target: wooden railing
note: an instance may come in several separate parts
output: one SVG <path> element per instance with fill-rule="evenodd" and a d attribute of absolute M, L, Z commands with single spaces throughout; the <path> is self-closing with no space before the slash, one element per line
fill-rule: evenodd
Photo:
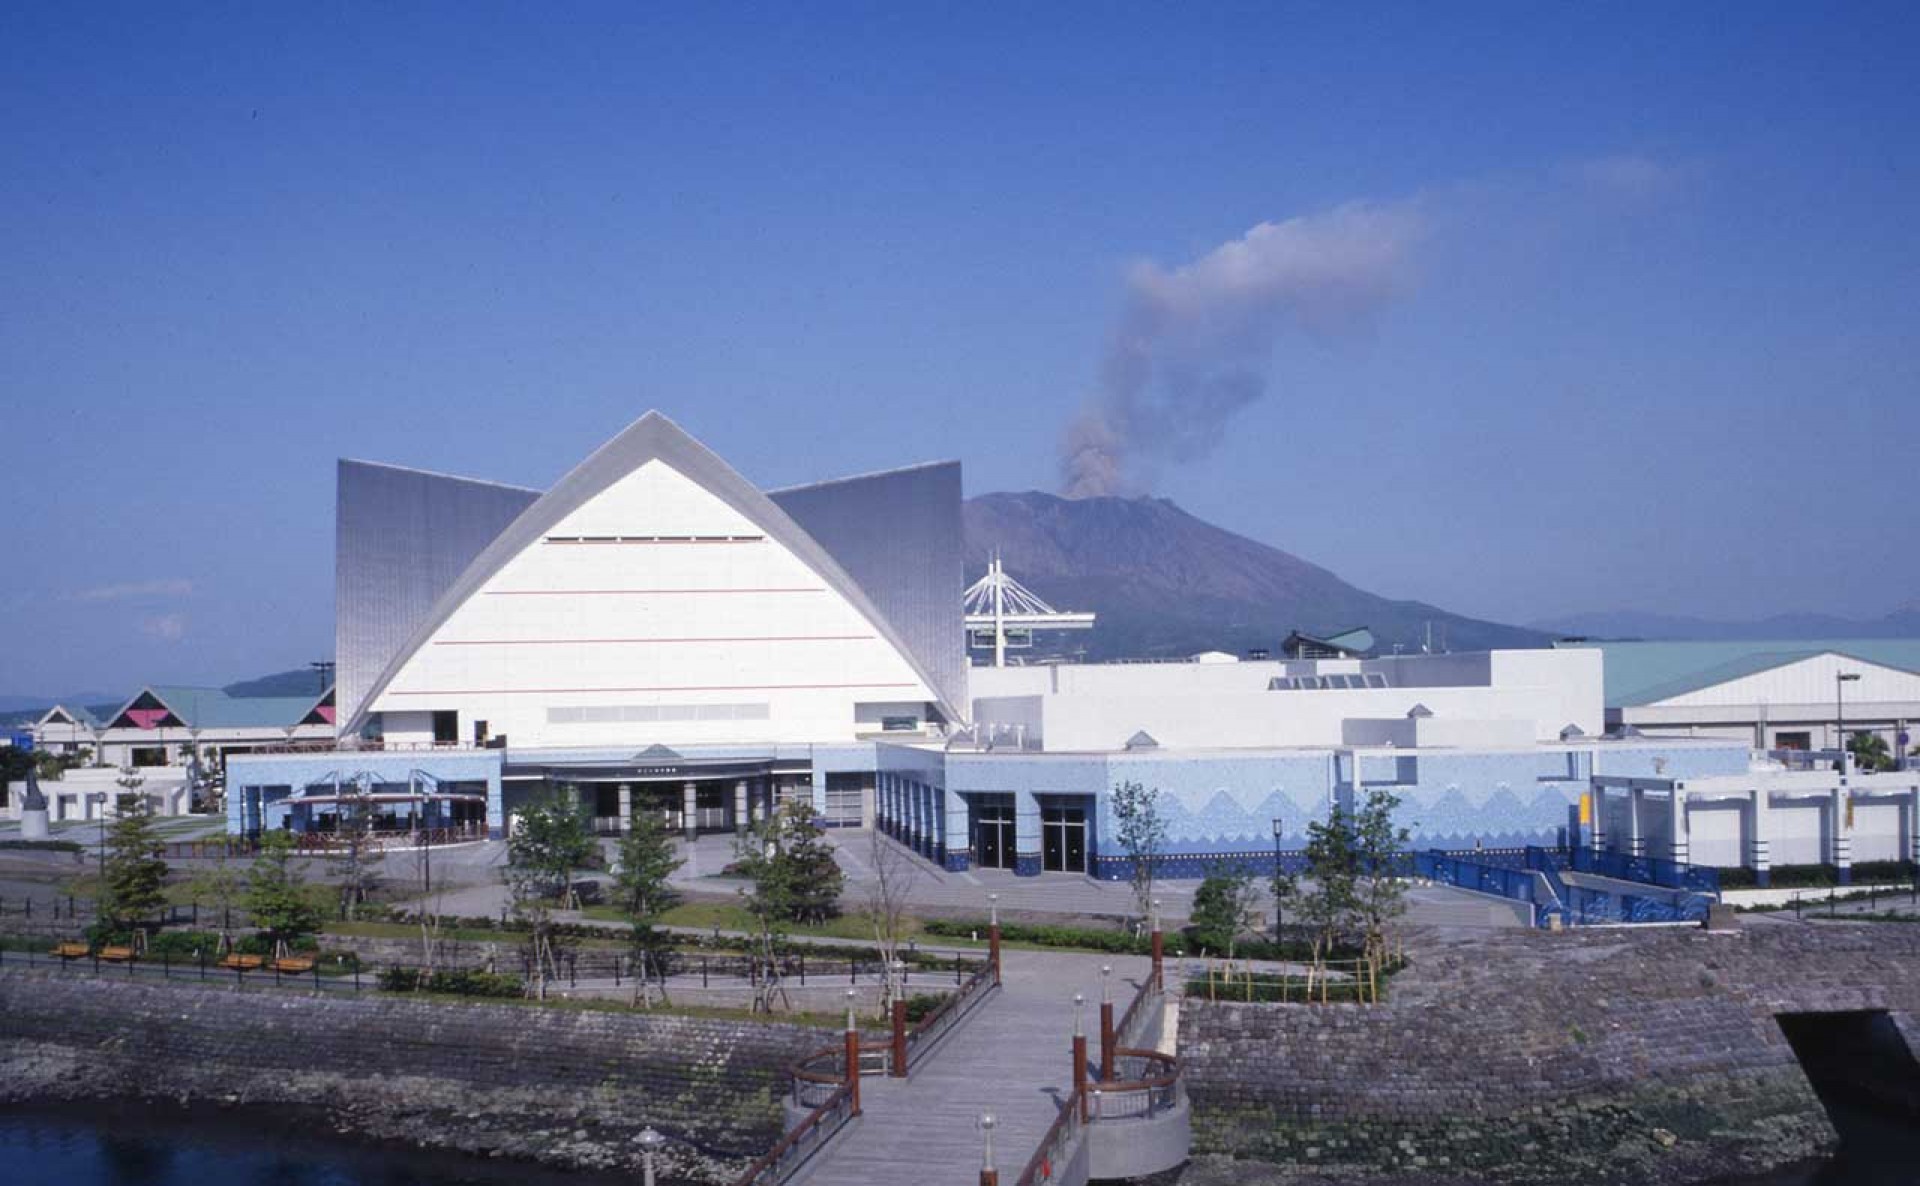
<path fill-rule="evenodd" d="M 1082 1121 L 1083 1105 L 1082 1093 L 1077 1090 L 1070 1093 L 1063 1102 L 1055 1120 L 1041 1140 L 1038 1147 L 1016 1180 L 1016 1186 L 1039 1186 L 1063 1180 L 1075 1146 L 1082 1137 L 1086 1121 Z"/>
<path fill-rule="evenodd" d="M 1104 1081 L 1094 1080 L 1070 1092 L 1055 1119 L 1017 1180 L 1015 1186 L 1041 1186 L 1062 1180 L 1088 1124 L 1152 1117 L 1178 1105 L 1183 1095 L 1178 1058 L 1153 1050 L 1122 1044 L 1139 1039 L 1153 1009 L 1162 1005 L 1165 996 L 1158 981 L 1150 975 L 1142 984 L 1113 1030 L 1114 1079 Z"/>
<path fill-rule="evenodd" d="M 994 985 L 994 966 L 989 962 L 978 968 L 959 989 L 947 997 L 931 1012 L 917 1023 L 906 1035 L 907 1058 L 905 1070 L 910 1074 L 912 1066 L 942 1037 L 963 1019 Z"/>
<path fill-rule="evenodd" d="M 824 1095 L 820 1103 L 737 1180 L 736 1186 L 776 1186 L 809 1158 L 853 1116 L 852 1090 L 848 1083 L 842 1082 Z"/>

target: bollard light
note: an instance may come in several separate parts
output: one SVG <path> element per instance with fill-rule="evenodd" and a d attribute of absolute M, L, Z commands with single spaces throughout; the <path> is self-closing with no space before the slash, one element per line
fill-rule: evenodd
<path fill-rule="evenodd" d="M 846 1028 L 850 1032 L 857 1028 L 855 1008 L 856 1010 L 857 990 L 849 987 L 844 993 L 847 1001 Z"/>
<path fill-rule="evenodd" d="M 983 1113 L 979 1118 L 978 1124 L 983 1136 L 983 1156 L 982 1167 L 985 1171 L 994 1169 L 993 1131 L 997 1122 L 995 1116 L 991 1113 Z"/>
<path fill-rule="evenodd" d="M 998 926 L 997 911 L 998 893 L 989 893 L 988 900 L 990 904 L 990 925 Z"/>
<path fill-rule="evenodd" d="M 1101 967 L 1102 985 L 1102 1004 L 1111 1004 L 1111 979 L 1112 967 L 1109 963 Z"/>
<path fill-rule="evenodd" d="M 666 1137 L 650 1126 L 646 1126 L 636 1138 L 642 1149 L 643 1161 L 644 1186 L 655 1186 L 655 1152 L 666 1143 Z"/>
<path fill-rule="evenodd" d="M 1083 1012 L 1085 1000 L 1084 995 L 1080 993 L 1075 993 L 1073 998 L 1074 1012 L 1074 1037 L 1079 1038 L 1084 1037 Z"/>

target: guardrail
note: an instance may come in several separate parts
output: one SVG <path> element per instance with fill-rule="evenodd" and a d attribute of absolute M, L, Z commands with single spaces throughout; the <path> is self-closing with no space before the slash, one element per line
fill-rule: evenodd
<path fill-rule="evenodd" d="M 963 984 L 909 1030 L 905 1039 L 906 1058 L 904 1072 L 910 1074 L 913 1066 L 943 1037 L 963 1019 L 994 985 L 993 966 L 990 962 L 981 965 Z"/>
<path fill-rule="evenodd" d="M 1144 1118 L 1159 1114 L 1179 1103 L 1181 1088 L 1177 1058 L 1155 1051 L 1121 1046 L 1115 1049 L 1116 1079 L 1091 1084 L 1088 1089 L 1088 1110 L 1091 1121 Z"/>
<path fill-rule="evenodd" d="M 1075 1089 L 1064 1100 L 1056 1117 L 1016 1181 L 1015 1186 L 1042 1186 L 1062 1180 L 1071 1160 L 1074 1147 L 1082 1138 L 1087 1122 L 1082 1116 L 1085 1111 L 1083 1091 Z"/>
<path fill-rule="evenodd" d="M 1153 1009 L 1164 1003 L 1164 989 L 1152 976 L 1145 980 L 1112 1032 L 1114 1079 L 1075 1084 L 1014 1186 L 1040 1186 L 1064 1180 L 1076 1148 L 1090 1124 L 1151 1118 L 1179 1105 L 1184 1091 L 1177 1058 L 1162 1052 L 1121 1044 L 1138 1038 Z"/>
<path fill-rule="evenodd" d="M 807 1116 L 749 1168 L 735 1186 L 772 1186 L 783 1181 L 838 1132 L 854 1116 L 851 1087 L 843 1082 L 823 1097 Z"/>
<path fill-rule="evenodd" d="M 1666 888 L 1716 895 L 1720 889 L 1718 871 L 1710 867 L 1695 866 L 1662 858 L 1631 855 L 1610 850 L 1596 851 L 1583 847 L 1574 847 L 1568 855 L 1571 869 L 1576 872 L 1646 883 Z"/>

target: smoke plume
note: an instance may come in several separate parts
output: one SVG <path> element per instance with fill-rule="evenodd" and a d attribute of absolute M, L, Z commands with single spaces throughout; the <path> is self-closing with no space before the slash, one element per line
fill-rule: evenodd
<path fill-rule="evenodd" d="M 1069 497 L 1133 493 L 1146 488 L 1159 464 L 1200 458 L 1216 447 L 1233 415 L 1265 394 L 1273 345 L 1289 328 L 1325 336 L 1352 325 L 1390 300 L 1406 282 L 1411 250 L 1424 222 L 1414 206 L 1356 204 L 1256 227 L 1191 263 L 1170 271 L 1148 262 L 1135 266 L 1128 276 L 1125 303 L 1102 367 L 1098 388 L 1068 424 L 1061 443 L 1062 492 Z"/>

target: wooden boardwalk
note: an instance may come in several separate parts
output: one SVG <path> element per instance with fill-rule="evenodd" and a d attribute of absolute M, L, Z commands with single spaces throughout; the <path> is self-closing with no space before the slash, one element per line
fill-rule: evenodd
<path fill-rule="evenodd" d="M 1003 952 L 1003 983 L 904 1080 L 872 1077 L 862 1079 L 862 1112 L 793 1181 L 818 1186 L 977 1186 L 983 1146 L 978 1120 L 982 1112 L 995 1115 L 995 1159 L 1003 1183 L 1012 1184 L 1054 1120 L 1071 1082 L 1072 995 L 1083 992 L 1090 1063 L 1097 1063 L 1101 964 L 1111 963 L 1116 1014 L 1123 1011 L 1151 967 L 1146 958 L 1010 951 Z"/>

